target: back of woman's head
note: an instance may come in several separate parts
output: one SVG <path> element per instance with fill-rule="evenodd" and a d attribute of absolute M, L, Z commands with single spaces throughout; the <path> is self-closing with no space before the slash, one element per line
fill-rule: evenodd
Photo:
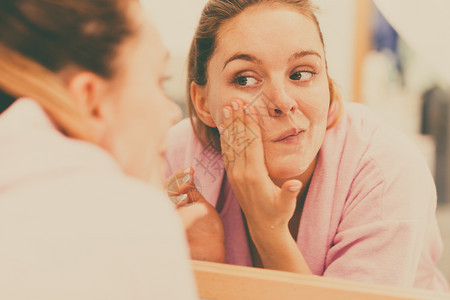
<path fill-rule="evenodd" d="M 90 71 L 104 78 L 110 78 L 114 73 L 114 58 L 118 47 L 121 43 L 133 30 L 127 16 L 128 6 L 131 0 L 18 0 L 1 0 L 0 5 L 0 113 L 4 110 L 18 97 L 31 97 L 41 104 L 54 120 L 61 130 L 72 136 L 86 138 L 82 126 L 82 122 L 73 102 L 70 98 L 62 83 L 61 76 L 54 75 L 68 67 L 74 67 Z"/>

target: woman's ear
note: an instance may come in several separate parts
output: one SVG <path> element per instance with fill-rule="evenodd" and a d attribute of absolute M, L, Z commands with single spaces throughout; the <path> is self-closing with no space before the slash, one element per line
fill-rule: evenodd
<path fill-rule="evenodd" d="M 203 123 L 210 127 L 217 127 L 212 117 L 209 109 L 209 105 L 207 100 L 206 95 L 205 87 L 199 85 L 194 82 L 191 82 L 190 90 L 190 94 L 193 104 L 198 116 Z"/>
<path fill-rule="evenodd" d="M 89 128 L 95 138 L 100 138 L 106 130 L 108 117 L 105 115 L 103 107 L 105 100 L 105 84 L 104 79 L 91 72 L 83 71 L 74 74 L 68 79 L 66 81 L 67 88 L 72 97 L 75 101 L 83 117 L 88 123 Z"/>

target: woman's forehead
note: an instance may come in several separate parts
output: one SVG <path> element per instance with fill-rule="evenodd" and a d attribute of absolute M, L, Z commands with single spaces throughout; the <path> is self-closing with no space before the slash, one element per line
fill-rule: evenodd
<path fill-rule="evenodd" d="M 310 18 L 300 13 L 296 9 L 285 7 L 278 7 L 274 8 L 263 6 L 265 7 L 250 8 L 223 24 L 219 29 L 216 41 L 216 54 L 229 55 L 229 53 L 248 52 L 262 59 L 266 56 L 273 57 L 273 55 L 292 55 L 292 53 L 302 51 L 314 51 L 318 53 L 323 57 L 323 47 L 318 28 L 314 21 Z"/>

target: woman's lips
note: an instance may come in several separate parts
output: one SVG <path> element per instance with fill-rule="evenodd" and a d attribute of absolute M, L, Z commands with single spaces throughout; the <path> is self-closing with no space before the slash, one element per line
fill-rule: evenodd
<path fill-rule="evenodd" d="M 304 131 L 303 129 L 292 128 L 288 130 L 279 135 L 278 137 L 273 140 L 273 142 L 283 142 L 287 143 L 292 142 L 297 142 L 298 139 Z"/>

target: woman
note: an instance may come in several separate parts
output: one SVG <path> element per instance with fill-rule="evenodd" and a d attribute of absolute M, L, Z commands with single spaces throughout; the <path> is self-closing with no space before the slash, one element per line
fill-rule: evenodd
<path fill-rule="evenodd" d="M 189 106 L 191 123 L 185 121 L 172 128 L 167 157 L 171 172 L 189 166 L 194 168 L 176 172 L 169 182 L 169 192 L 180 207 L 201 197 L 187 193 L 196 189 L 196 182 L 201 184 L 200 194 L 218 211 L 224 228 L 224 245 L 220 231 L 217 239 L 209 241 L 207 260 L 223 252 L 227 263 L 257 266 L 306 274 L 312 274 L 407 287 L 447 290 L 447 283 L 434 264 L 443 250 L 435 218 L 436 195 L 432 177 L 423 159 L 413 145 L 401 135 L 383 126 L 360 105 L 342 103 L 328 74 L 322 35 L 311 3 L 306 0 L 210 0 L 205 7 L 191 46 L 188 70 Z M 200 217 L 213 222 L 217 217 L 211 208 Z M 199 242 L 191 246 L 191 255 L 196 258 Z M 198 230 L 198 223 L 192 223 L 187 232 Z M 214 228 L 203 226 L 210 236 L 214 236 Z M 193 209 L 196 203 L 185 208 Z"/>
<path fill-rule="evenodd" d="M 162 87 L 167 60 L 167 53 L 154 27 L 138 1 L 22 0 L 7 0 L 0 3 L 0 96 L 2 107 L 0 113 L 0 241 L 0 298 L 9 299 L 195 299 L 195 291 L 188 261 L 187 250 L 180 222 L 169 200 L 160 192 L 164 167 L 165 137 L 168 129 L 180 117 L 176 105 L 167 98 Z"/>

